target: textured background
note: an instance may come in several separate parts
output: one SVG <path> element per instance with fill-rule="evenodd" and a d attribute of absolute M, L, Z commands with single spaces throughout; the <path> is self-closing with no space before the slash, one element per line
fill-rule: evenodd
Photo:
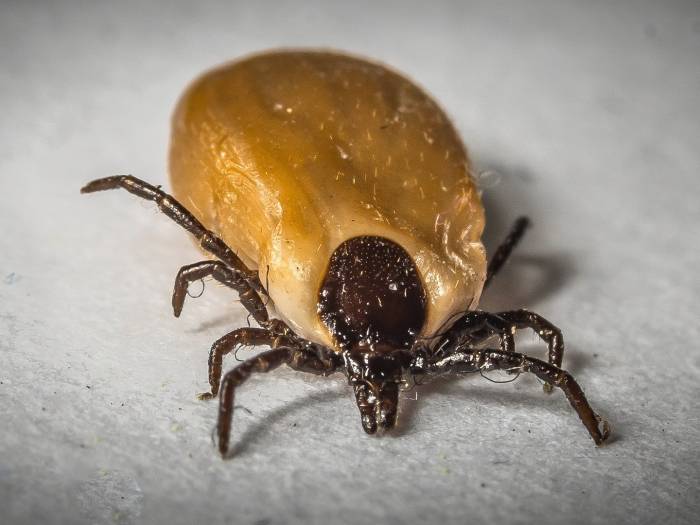
<path fill-rule="evenodd" d="M 4 523 L 266 523 L 690 523 L 699 513 L 700 451 L 699 424 L 700 190 L 700 8 L 698 2 L 434 2 L 244 3 L 3 2 L 0 6 L 0 520 Z M 242 311 L 229 292 L 209 283 L 203 298 L 188 301 L 180 321 L 170 315 L 170 292 L 176 269 L 200 257 L 184 233 L 145 204 L 121 192 L 80 197 L 78 187 L 91 178 L 125 172 L 165 185 L 169 114 L 184 85 L 203 69 L 254 50 L 289 45 L 329 46 L 375 57 L 407 73 L 432 92 L 454 118 L 479 168 L 500 174 L 483 177 L 489 224 L 486 239 L 491 248 L 517 214 L 529 213 L 535 224 L 524 245 L 484 299 L 483 308 L 531 307 L 559 324 L 569 345 L 565 365 L 581 381 L 594 407 L 609 417 L 615 433 L 610 445 L 597 450 L 560 392 L 546 397 L 536 381 L 527 377 L 500 386 L 476 377 L 438 383 L 404 394 L 400 429 L 393 435 L 374 439 L 363 434 L 352 396 L 342 378 L 313 378 L 286 369 L 252 379 L 240 393 L 235 435 L 238 457 L 222 462 L 210 442 L 217 404 L 195 401 L 195 393 L 206 388 L 206 355 L 211 341 L 244 322 Z M 525 335 L 521 348 L 543 357 L 544 348 Z"/>

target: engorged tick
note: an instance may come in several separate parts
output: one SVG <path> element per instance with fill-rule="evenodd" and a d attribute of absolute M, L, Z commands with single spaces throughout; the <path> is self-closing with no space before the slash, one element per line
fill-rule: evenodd
<path fill-rule="evenodd" d="M 237 328 L 214 343 L 209 356 L 210 391 L 200 396 L 206 400 L 219 394 L 218 445 L 222 456 L 228 452 L 235 390 L 254 372 L 266 372 L 284 364 L 301 371 L 323 375 L 344 372 L 354 391 L 364 430 L 370 434 L 395 427 L 400 387 L 426 375 L 504 370 L 512 373 L 531 372 L 542 380 L 546 389 L 561 388 L 597 445 L 609 435 L 608 425 L 593 411 L 575 379 L 561 368 L 564 346 L 560 330 L 536 313 L 521 310 L 493 313 L 476 310 L 481 293 L 502 266 L 529 224 L 521 217 L 487 265 L 481 238 L 485 216 L 464 147 L 446 115 L 426 93 L 401 75 L 381 65 L 342 54 L 317 51 L 277 51 L 252 56 L 206 73 L 187 89 L 174 114 L 170 156 L 170 176 L 176 198 L 191 205 L 191 212 L 159 188 L 129 175 L 98 179 L 81 188 L 83 193 L 120 188 L 157 203 L 160 210 L 191 233 L 210 259 L 181 268 L 177 275 L 172 300 L 175 317 L 181 313 L 189 283 L 209 276 L 238 292 L 241 303 L 260 327 Z M 530 328 L 549 346 L 547 362 L 514 352 L 514 331 Z M 222 376 L 222 359 L 238 347 L 260 345 L 272 348 L 244 362 Z M 280 319 L 271 319 L 266 306 L 272 302 Z"/>

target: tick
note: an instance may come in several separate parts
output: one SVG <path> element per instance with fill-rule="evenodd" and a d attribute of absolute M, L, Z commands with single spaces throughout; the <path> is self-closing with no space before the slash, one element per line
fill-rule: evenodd
<path fill-rule="evenodd" d="M 219 452 L 228 453 L 235 392 L 253 373 L 270 371 L 284 364 L 300 371 L 323 375 L 344 373 L 354 392 L 363 428 L 369 435 L 396 426 L 399 390 L 419 377 L 452 373 L 463 374 L 496 370 L 533 374 L 543 381 L 545 389 L 560 388 L 598 446 L 609 436 L 608 424 L 594 412 L 574 378 L 561 367 L 565 345 L 560 330 L 536 313 L 524 310 L 490 313 L 476 309 L 481 293 L 505 262 L 529 224 L 521 217 L 487 264 L 481 237 L 485 218 L 466 150 L 447 116 L 427 94 L 403 76 L 377 63 L 331 52 L 281 51 L 255 55 L 210 71 L 195 81 L 181 98 L 173 118 L 170 154 L 170 173 L 174 196 L 130 175 L 103 178 L 86 184 L 81 193 L 121 188 L 157 204 L 161 211 L 192 234 L 208 259 L 181 268 L 176 277 L 172 301 L 175 317 L 180 315 L 190 282 L 210 277 L 233 289 L 259 327 L 237 328 L 213 343 L 209 356 L 209 391 L 200 398 L 220 397 L 217 431 Z M 531 328 L 548 346 L 547 362 L 515 352 L 514 332 Z M 222 376 L 222 359 L 240 346 L 270 346 Z M 276 319 L 267 309 L 274 304 Z"/>

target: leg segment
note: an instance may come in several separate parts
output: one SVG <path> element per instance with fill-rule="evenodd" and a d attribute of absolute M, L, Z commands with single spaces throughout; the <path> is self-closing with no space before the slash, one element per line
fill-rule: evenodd
<path fill-rule="evenodd" d="M 314 349 L 304 348 L 298 348 L 293 351 L 291 359 L 287 364 L 292 369 L 303 372 L 326 376 L 334 372 L 342 366 L 343 362 L 335 352 L 325 347 L 316 346 Z M 285 343 L 281 343 L 280 346 Z"/>
<path fill-rule="evenodd" d="M 548 345 L 548 362 L 557 367 L 561 367 L 564 351 L 563 335 L 557 327 L 538 314 L 522 309 L 521 310 L 502 312 L 496 314 L 479 311 L 467 312 L 462 318 L 458 319 L 444 335 L 437 347 L 448 350 L 467 345 L 472 347 L 485 343 L 488 338 L 498 334 L 502 351 L 515 351 L 513 334 L 515 330 L 530 328 Z M 545 382 L 544 390 L 550 393 L 552 386 Z"/>
<path fill-rule="evenodd" d="M 538 314 L 524 309 L 513 311 L 496 313 L 496 315 L 507 322 L 512 329 L 520 329 L 531 328 L 548 346 L 548 362 L 557 367 L 561 367 L 564 351 L 564 345 L 563 336 L 560 329 Z"/>
<path fill-rule="evenodd" d="M 245 279 L 220 261 L 203 261 L 182 267 L 176 276 L 172 300 L 174 315 L 179 318 L 183 306 L 189 283 L 210 276 L 219 282 L 239 292 L 240 301 L 260 326 L 267 327 L 269 323 L 269 317 L 266 307 L 258 294 Z"/>
<path fill-rule="evenodd" d="M 488 286 L 491 280 L 498 272 L 510 256 L 512 251 L 519 242 L 530 224 L 528 217 L 519 217 L 512 227 L 510 232 L 495 252 L 487 267 L 487 273 L 484 288 Z"/>
<path fill-rule="evenodd" d="M 594 441 L 597 445 L 601 445 L 608 437 L 610 431 L 608 423 L 593 411 L 579 385 L 569 373 L 551 364 L 514 352 L 505 352 L 500 350 L 482 349 L 480 350 L 458 350 L 447 356 L 435 360 L 428 365 L 431 372 L 438 373 L 444 373 L 451 372 L 464 373 L 493 370 L 503 370 L 532 373 L 542 380 L 551 385 L 562 389 L 574 410 L 575 410 Z"/>
<path fill-rule="evenodd" d="M 221 387 L 219 413 L 217 429 L 219 451 L 224 457 L 228 450 L 233 412 L 235 390 L 249 378 L 253 372 L 268 372 L 286 363 L 298 370 L 326 375 L 333 373 L 338 367 L 340 363 L 334 360 L 326 364 L 314 354 L 305 350 L 286 347 L 280 347 L 263 353 L 244 362 L 224 376 Z"/>
<path fill-rule="evenodd" d="M 122 188 L 144 199 L 154 201 L 162 212 L 178 224 L 194 235 L 203 249 L 211 253 L 223 262 L 244 279 L 258 292 L 264 290 L 256 272 L 250 270 L 226 244 L 212 232 L 206 229 L 190 212 L 172 197 L 158 188 L 130 175 L 120 175 L 94 180 L 81 189 L 81 193 L 89 193 L 113 189 Z"/>
<path fill-rule="evenodd" d="M 482 311 L 476 310 L 467 312 L 461 317 L 446 331 L 441 334 L 441 338 L 435 347 L 438 353 L 443 355 L 459 347 L 471 347 L 485 343 L 487 339 L 495 335 L 499 336 L 502 351 L 514 351 L 515 345 L 511 326 L 497 315 Z"/>
<path fill-rule="evenodd" d="M 197 396 L 202 400 L 214 398 L 218 393 L 220 385 L 222 369 L 222 364 L 224 356 L 228 354 L 236 348 L 240 346 L 258 346 L 267 345 L 273 348 L 280 346 L 284 343 L 288 344 L 292 342 L 284 336 L 277 335 L 265 329 L 257 328 L 241 328 L 231 332 L 217 340 L 212 346 L 210 351 L 208 363 L 208 375 L 211 388 L 210 392 L 201 393 Z"/>

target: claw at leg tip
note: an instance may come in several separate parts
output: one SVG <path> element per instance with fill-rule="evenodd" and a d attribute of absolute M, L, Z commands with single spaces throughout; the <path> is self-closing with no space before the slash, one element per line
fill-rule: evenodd
<path fill-rule="evenodd" d="M 604 445 L 608 439 L 611 433 L 611 428 L 609 422 L 605 419 L 598 415 L 596 415 L 596 420 L 601 424 L 602 429 L 599 440 L 596 440 L 596 445 L 600 447 Z"/>
<path fill-rule="evenodd" d="M 218 445 L 218 449 L 222 459 L 229 459 L 231 456 L 231 452 L 229 449 L 229 443 L 227 439 L 226 442 L 219 441 Z"/>
<path fill-rule="evenodd" d="M 196 396 L 198 400 L 209 400 L 215 397 L 215 395 L 211 392 L 202 392 L 204 393 L 200 393 Z"/>
<path fill-rule="evenodd" d="M 602 421 L 603 430 L 602 437 L 602 442 L 604 442 L 609 438 L 611 431 L 610 425 L 608 421 L 604 419 Z"/>

